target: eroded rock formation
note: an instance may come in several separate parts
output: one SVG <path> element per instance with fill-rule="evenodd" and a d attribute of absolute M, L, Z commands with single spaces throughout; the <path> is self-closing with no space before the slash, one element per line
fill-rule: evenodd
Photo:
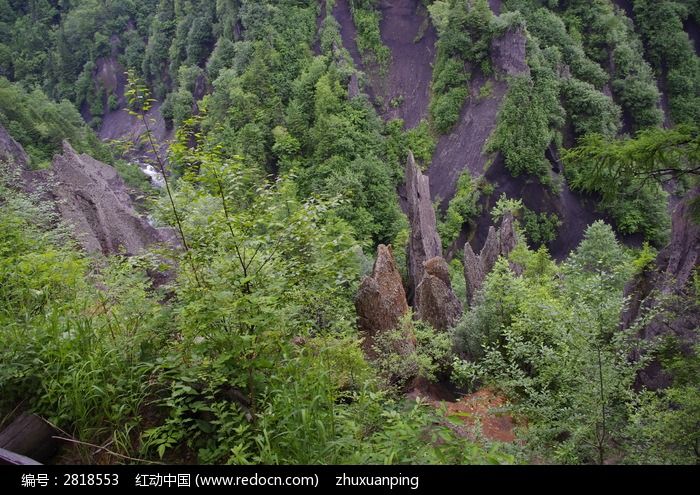
<path fill-rule="evenodd" d="M 76 239 L 87 252 L 138 254 L 152 243 L 167 242 L 177 245 L 177 239 L 172 229 L 156 229 L 134 210 L 127 188 L 115 169 L 85 154 L 78 154 L 66 140 L 63 144 L 63 154 L 55 156 L 51 168 L 47 170 L 29 171 L 29 159 L 23 148 L 0 125 L 0 160 L 14 168 L 8 172 L 17 176 L 16 187 L 39 194 L 45 201 L 52 201 L 62 220 L 72 227 Z"/>
<path fill-rule="evenodd" d="M 493 65 L 502 73 L 508 76 L 512 76 L 527 72 L 529 68 L 526 61 L 526 57 L 527 39 L 522 28 L 508 29 L 502 36 L 494 38 L 491 44 L 490 53 Z"/>
<path fill-rule="evenodd" d="M 442 245 L 437 229 L 435 212 L 431 200 L 429 178 L 421 173 L 416 164 L 413 154 L 409 152 L 406 167 L 406 185 L 407 207 L 411 233 L 409 239 L 408 250 L 409 292 L 418 318 L 430 324 L 438 330 L 445 330 L 454 325 L 462 313 L 461 304 L 452 291 L 447 264 L 442 255 Z"/>
<path fill-rule="evenodd" d="M 374 337 L 379 334 L 397 328 L 401 319 L 409 310 L 401 276 L 397 268 L 391 246 L 379 245 L 376 259 L 371 276 L 364 277 L 359 288 L 355 301 L 359 327 L 365 338 L 363 346 L 366 353 L 372 357 L 373 353 Z M 409 335 L 407 339 L 409 349 L 412 349 L 413 342 Z"/>
<path fill-rule="evenodd" d="M 78 154 L 67 141 L 63 142 L 63 154 L 54 157 L 51 174 L 52 181 L 51 190 L 62 218 L 74 228 L 78 241 L 86 251 L 108 254 L 122 251 L 128 254 L 135 254 L 140 252 L 150 244 L 169 240 L 172 233 L 167 229 L 155 229 L 133 209 L 125 184 L 113 168 L 85 154 Z"/>
<path fill-rule="evenodd" d="M 447 263 L 441 256 L 428 259 L 424 264 L 424 277 L 416 289 L 417 298 L 420 302 L 417 308 L 417 317 L 428 323 L 437 330 L 446 330 L 456 324 L 462 315 L 462 306 L 452 290 Z"/>
<path fill-rule="evenodd" d="M 417 167 L 413 154 L 409 152 L 405 170 L 407 205 L 410 233 L 408 248 L 409 298 L 414 301 L 415 306 L 419 305 L 415 288 L 422 282 L 424 271 L 424 262 L 438 256 L 442 256 L 441 241 L 438 234 L 435 212 L 431 200 L 429 180 Z"/>
<path fill-rule="evenodd" d="M 21 169 L 26 168 L 29 164 L 29 158 L 22 146 L 13 139 L 5 129 L 4 127 L 0 125 L 0 161 L 5 163 L 14 169 Z"/>
<path fill-rule="evenodd" d="M 481 288 L 486 277 L 493 267 L 500 256 L 507 257 L 513 250 L 517 244 L 517 234 L 514 227 L 514 219 L 511 213 L 507 213 L 503 218 L 500 228 L 496 230 L 493 226 L 490 227 L 486 241 L 479 255 L 475 254 L 469 242 L 464 245 L 464 272 L 467 289 L 467 300 L 471 304 L 475 295 Z"/>
<path fill-rule="evenodd" d="M 700 263 L 700 226 L 691 217 L 692 201 L 700 197 L 700 190 L 696 190 L 677 205 L 672 215 L 672 230 L 670 243 L 657 255 L 654 269 L 643 273 L 635 278 L 626 288 L 625 293 L 630 299 L 630 303 L 622 318 L 622 328 L 629 328 L 650 311 L 659 311 L 656 315 L 638 331 L 643 339 L 652 339 L 664 335 L 674 335 L 681 344 L 681 350 L 687 353 L 691 352 L 698 336 L 697 329 L 700 325 L 700 307 L 695 303 L 697 296 L 693 288 L 693 277 Z M 670 385 L 670 378 L 663 370 L 659 362 L 653 361 L 638 374 L 638 383 L 652 389 L 661 388 Z"/>

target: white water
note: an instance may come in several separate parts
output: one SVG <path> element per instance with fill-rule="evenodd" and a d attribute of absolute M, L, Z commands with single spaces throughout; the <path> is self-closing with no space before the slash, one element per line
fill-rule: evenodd
<path fill-rule="evenodd" d="M 145 165 L 139 162 L 138 164 L 144 174 L 148 176 L 155 187 L 161 188 L 165 187 L 165 181 L 163 176 L 153 165 L 149 164 Z"/>

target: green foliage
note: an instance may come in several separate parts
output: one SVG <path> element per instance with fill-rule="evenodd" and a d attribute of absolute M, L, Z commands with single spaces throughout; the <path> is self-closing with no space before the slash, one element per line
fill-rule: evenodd
<path fill-rule="evenodd" d="M 210 56 L 206 66 L 208 75 L 210 80 L 213 81 L 217 79 L 223 69 L 230 68 L 231 61 L 234 60 L 237 52 L 237 46 L 231 41 L 225 38 L 221 38 L 217 42 L 215 47 Z"/>
<path fill-rule="evenodd" d="M 700 416 L 700 389 L 698 379 L 700 368 L 700 348 L 696 345 L 687 356 L 681 352 L 677 341 L 671 339 L 666 341 L 660 350 L 660 354 L 665 355 L 663 366 L 673 378 L 673 383 L 668 387 L 658 391 L 642 393 L 630 409 L 631 420 L 627 430 L 628 441 L 634 445 L 627 462 L 632 463 L 663 464 L 697 464 L 700 441 L 700 426 L 697 421 Z"/>
<path fill-rule="evenodd" d="M 382 42 L 379 26 L 381 19 L 381 14 L 377 9 L 375 0 L 351 0 L 351 10 L 354 24 L 357 30 L 357 34 L 356 43 L 362 57 L 363 64 L 370 69 L 377 68 L 381 77 L 386 76 L 391 60 L 391 52 Z"/>
<path fill-rule="evenodd" d="M 524 207 L 521 199 L 508 198 L 504 192 L 499 198 L 491 211 L 491 215 L 494 223 L 500 220 L 508 212 L 517 217 Z"/>
<path fill-rule="evenodd" d="M 55 2 L 39 1 L 28 4 L 24 2 L 13 2 L 3 8 L 10 17 L 0 31 L 0 42 L 10 46 L 14 55 L 11 70 L 6 70 L 4 74 L 13 80 L 25 83 L 30 87 L 39 86 L 53 98 L 67 99 L 78 105 L 83 96 L 76 92 L 76 85 L 87 63 L 94 63 L 111 55 L 113 48 L 124 52 L 122 58 L 129 67 L 140 66 L 143 55 L 143 41 L 152 12 L 156 10 L 157 0 L 109 2 L 94 0 L 84 0 L 77 2 L 64 2 L 59 5 Z"/>
<path fill-rule="evenodd" d="M 574 77 L 571 81 L 585 82 L 596 88 L 600 88 L 609 80 L 609 76 L 601 66 L 586 55 L 582 42 L 577 36 L 574 30 L 569 30 L 561 16 L 546 8 L 539 8 L 535 9 L 522 9 L 526 16 L 528 32 L 536 37 L 542 48 L 549 46 L 557 47 L 561 52 L 563 60 L 570 68 Z"/>
<path fill-rule="evenodd" d="M 436 60 L 434 65 L 430 111 L 434 128 L 440 134 L 448 133 L 456 123 L 465 100 L 469 94 L 468 88 L 471 72 L 480 69 L 486 73 L 490 72 L 488 52 L 494 32 L 494 17 L 487 2 L 483 0 L 475 0 L 460 2 L 440 0 L 432 3 L 428 8 L 439 35 Z"/>
<path fill-rule="evenodd" d="M 683 22 L 688 15 L 687 8 L 679 2 L 673 1 L 654 2 L 646 0 L 633 1 L 636 23 L 648 48 L 647 54 L 658 75 L 665 80 L 670 102 L 670 115 L 676 124 L 697 124 L 700 120 L 700 61 L 687 34 L 684 29 Z"/>
<path fill-rule="evenodd" d="M 10 189 L 4 183 L 0 185 L 0 287 L 0 318 L 2 350 L 0 381 L 3 391 L 0 408 L 3 415 L 13 410 L 20 402 L 47 418 L 76 438 L 94 442 L 113 439 L 111 450 L 129 454 L 132 446 L 122 443 L 139 421 L 140 408 L 147 394 L 149 366 L 146 362 L 157 354 L 169 327 L 167 319 L 160 319 L 165 313 L 147 290 L 148 284 L 142 270 L 139 275 L 131 269 L 137 266 L 149 267 L 154 265 L 147 257 L 122 260 L 116 258 L 103 265 L 100 271 L 88 277 L 89 261 L 76 251 L 49 207 Z M 91 459 L 87 450 L 82 453 L 84 461 Z"/>
<path fill-rule="evenodd" d="M 545 157 L 545 151 L 548 146 L 559 139 L 558 129 L 563 125 L 564 111 L 559 102 L 559 82 L 548 60 L 539 52 L 535 52 L 530 59 L 531 75 L 519 75 L 512 78 L 509 84 L 509 90 L 500 108 L 496 127 L 487 145 L 487 152 L 502 152 L 506 167 L 516 177 L 524 174 L 537 176 L 544 184 L 549 184 L 549 163 Z"/>
<path fill-rule="evenodd" d="M 637 256 L 633 261 L 633 265 L 636 272 L 641 274 L 653 269 L 654 265 L 658 252 L 648 242 L 644 242 L 642 248 L 639 252 Z"/>
<path fill-rule="evenodd" d="M 623 301 L 622 294 L 624 279 L 615 277 L 622 270 L 630 270 L 629 260 L 620 264 L 624 252 L 615 240 L 610 228 L 601 223 L 590 228 L 581 246 L 560 272 L 544 251 L 521 253 L 518 261 L 524 268 L 523 276 L 515 276 L 504 259 L 500 261 L 487 279 L 478 301 L 455 330 L 458 347 L 472 361 L 456 363 L 456 375 L 466 382 L 481 381 L 499 388 L 515 401 L 514 410 L 528 417 L 528 427 L 522 433 L 527 440 L 527 449 L 532 456 L 562 463 L 601 463 L 617 455 L 628 425 L 627 406 L 634 402 L 631 387 L 639 363 L 631 364 L 626 357 L 629 350 L 628 336 L 618 331 L 618 320 Z M 585 269 L 601 252 L 609 256 L 603 262 L 594 262 L 591 270 Z"/>
<path fill-rule="evenodd" d="M 464 170 L 460 176 L 457 183 L 457 189 L 455 195 L 450 201 L 444 217 L 438 224 L 438 231 L 442 240 L 444 249 L 446 249 L 456 240 L 460 233 L 464 224 L 472 221 L 477 217 L 480 212 L 480 208 L 478 204 L 480 194 L 475 182 L 468 170 Z"/>
<path fill-rule="evenodd" d="M 576 131 L 579 136 L 593 133 L 613 137 L 619 132 L 621 112 L 619 107 L 607 96 L 597 91 L 591 84 L 571 78 L 562 85 L 562 95 L 564 99 L 564 105 Z"/>
<path fill-rule="evenodd" d="M 438 332 L 426 324 L 420 321 L 412 322 L 412 316 L 409 312 L 403 319 L 399 327 L 395 329 L 377 334 L 374 339 L 375 364 L 380 375 L 390 384 L 402 388 L 410 384 L 411 380 L 419 378 L 434 382 L 439 376 L 449 375 L 452 358 L 451 354 L 452 346 L 450 335 L 445 332 Z"/>
<path fill-rule="evenodd" d="M 490 98 L 493 94 L 493 84 L 490 80 L 486 82 L 479 88 L 479 98 L 482 99 Z"/>
<path fill-rule="evenodd" d="M 540 4 L 526 0 L 511 0 L 506 3 L 509 10 L 519 9 L 518 13 L 525 16 L 528 32 L 535 37 L 541 49 L 553 48 L 562 54 L 562 62 L 569 67 L 572 77 L 567 81 L 568 91 L 576 90 L 578 101 L 583 107 L 566 106 L 574 124 L 582 117 L 586 120 L 594 118 L 587 110 L 593 104 L 606 108 L 604 121 L 593 119 L 594 126 L 605 125 L 596 132 L 604 132 L 615 125 L 614 107 L 600 92 L 606 83 L 610 83 L 615 102 L 623 109 L 626 120 L 634 130 L 656 126 L 662 122 L 662 114 L 658 107 L 660 95 L 650 66 L 644 59 L 642 44 L 630 21 L 609 2 L 571 1 L 561 5 L 544 7 Z M 584 83 L 588 83 L 595 88 L 585 88 Z M 578 131 L 586 133 L 586 128 Z"/>
<path fill-rule="evenodd" d="M 148 191 L 152 189 L 151 183 L 147 175 L 145 175 L 137 163 L 130 163 L 123 160 L 117 160 L 114 165 L 114 167 L 119 175 L 127 185 L 140 191 Z"/>
<path fill-rule="evenodd" d="M 697 177 L 698 133 L 696 128 L 689 126 L 680 126 L 669 130 L 651 129 L 638 133 L 635 138 L 616 140 L 606 139 L 598 135 L 592 135 L 584 139 L 579 147 L 568 151 L 564 157 L 569 166 L 567 170 L 572 187 L 589 192 L 595 192 L 602 195 L 601 207 L 611 212 L 622 231 L 627 233 L 642 232 L 652 242 L 659 245 L 664 241 L 669 224 L 666 209 L 666 194 L 660 186 L 674 177 Z"/>
<path fill-rule="evenodd" d="M 526 208 L 523 212 L 523 229 L 530 244 L 537 247 L 550 244 L 557 238 L 559 229 L 562 223 L 558 216 L 553 213 L 549 214 L 545 212 L 538 214 Z"/>
<path fill-rule="evenodd" d="M 511 447 L 538 462 L 698 462 L 698 354 L 674 341 L 649 350 L 635 338 L 638 329 L 619 331 L 624 286 L 632 276 L 653 269 L 657 251 L 647 243 L 638 251 L 623 249 L 610 227 L 598 221 L 589 227 L 579 248 L 559 265 L 546 252 L 560 225 L 556 215 L 532 212 L 518 199 L 500 198 L 491 213 L 496 221 L 510 210 L 524 242 L 496 265 L 453 333 L 439 333 L 407 316 L 399 329 L 376 336 L 376 362 L 365 359 L 357 333 L 353 299 L 376 242 L 391 243 L 403 277 L 409 229 L 395 197 L 409 149 L 424 168 L 435 151 L 437 133 L 448 133 L 456 123 L 476 72 L 488 77 L 477 96 L 486 99 L 492 91 L 489 49 L 493 38 L 517 27 L 527 34 L 529 73 L 511 79 L 488 150 L 501 152 L 513 175 L 530 174 L 549 182 L 546 147 L 560 144 L 566 115 L 581 146 L 565 155 L 567 176 L 573 187 L 600 197 L 622 233 L 640 232 L 659 246 L 669 225 L 661 184 L 676 178 L 680 189 L 693 189 L 698 172 L 697 131 L 691 127 L 645 131 L 634 139 L 614 140 L 623 115 L 626 129 L 652 128 L 660 124 L 659 93 L 645 50 L 669 98 L 674 122 L 696 122 L 698 65 L 681 24 L 697 3 L 635 1 L 635 26 L 608 2 L 504 0 L 504 13 L 495 18 L 485 0 L 424 2 L 439 36 L 431 90 L 430 121 L 405 131 L 403 121 L 382 122 L 363 94 L 348 99 L 348 83 L 354 70 L 341 43 L 338 22 L 329 14 L 317 34 L 318 2 L 290 0 L 0 1 L 0 75 L 0 122 L 27 150 L 35 167 L 45 165 L 67 137 L 75 148 L 105 161 L 110 157 L 75 109 L 74 103 L 96 128 L 122 98 L 109 83 L 114 58 L 130 72 L 126 96 L 131 113 L 150 126 L 145 114 L 155 103 L 140 74 L 162 102 L 161 113 L 177 127 L 168 162 L 167 196 L 151 189 L 138 167 L 121 161 L 114 165 L 130 186 L 145 189 L 153 222 L 178 228 L 184 250 L 155 249 L 136 257 L 90 258 L 79 252 L 51 206 L 8 187 L 19 179 L 0 163 L 0 418 L 10 419 L 18 405 L 51 420 L 78 440 L 110 447 L 96 459 L 93 448 L 75 448 L 83 462 L 120 461 L 114 454 L 175 463 L 191 457 L 203 463 L 511 463 L 516 460 L 496 445 L 470 441 L 435 406 L 399 397 L 400 389 L 415 379 L 499 388 L 514 404 L 509 412 L 522 419 L 522 445 Z M 365 67 L 383 77 L 392 61 L 381 39 L 379 2 L 356 0 L 350 3 Z M 491 195 L 495 186 L 462 174 L 439 230 L 447 246 L 479 212 L 479 193 Z M 632 388 L 636 371 L 655 356 L 673 376 L 671 387 L 654 393 Z M 449 263 L 454 292 L 465 301 L 463 267 L 458 256 Z M 680 303 L 697 303 L 698 276 Z M 211 93 L 195 103 L 202 87 Z"/>
<path fill-rule="evenodd" d="M 48 165 L 54 155 L 62 149 L 61 143 L 66 138 L 77 151 L 89 153 L 100 160 L 109 161 L 110 155 L 106 146 L 102 144 L 91 130 L 86 127 L 80 115 L 72 104 L 66 100 L 56 103 L 48 99 L 46 95 L 38 89 L 28 93 L 18 85 L 11 83 L 6 79 L 0 77 L 0 122 L 8 131 L 25 149 L 31 158 L 33 167 L 43 167 Z"/>
<path fill-rule="evenodd" d="M 417 126 L 411 129 L 406 132 L 406 140 L 408 149 L 413 152 L 415 159 L 426 168 L 430 163 L 436 147 L 436 140 L 430 131 L 429 125 L 425 121 L 421 121 Z M 403 156 L 407 156 L 406 152 Z"/>
<path fill-rule="evenodd" d="M 603 284 L 619 289 L 623 288 L 626 281 L 630 278 L 634 264 L 630 265 L 631 259 L 617 240 L 612 228 L 608 225 L 601 221 L 596 221 L 587 228 L 584 238 L 575 251 L 570 256 L 564 269 L 572 275 L 577 273 L 594 274 Z"/>
<path fill-rule="evenodd" d="M 364 359 L 354 327 L 353 297 L 359 272 L 354 240 L 347 225 L 336 217 L 334 202 L 298 201 L 294 183 L 285 177 L 270 185 L 250 176 L 239 161 L 222 160 L 219 151 L 191 149 L 189 157 L 200 162 L 200 174 L 183 179 L 173 196 L 193 255 L 200 267 L 199 282 L 176 252 L 103 260 L 94 266 L 71 246 L 49 209 L 0 183 L 0 387 L 0 414 L 7 415 L 19 404 L 38 412 L 80 441 L 109 444 L 110 455 L 172 460 L 183 451 L 193 452 L 201 463 L 381 463 L 513 462 L 513 458 L 492 447 L 484 448 L 457 436 L 423 403 L 404 403 L 379 390 L 375 374 Z M 421 333 L 427 374 L 436 372 L 450 346 L 449 338 Z M 162 254 L 174 258 L 177 278 L 161 290 L 153 290 L 146 271 L 162 271 Z M 173 211 L 164 197 L 156 210 L 161 221 L 172 222 Z M 94 448 L 79 450 L 83 462 L 95 462 Z"/>

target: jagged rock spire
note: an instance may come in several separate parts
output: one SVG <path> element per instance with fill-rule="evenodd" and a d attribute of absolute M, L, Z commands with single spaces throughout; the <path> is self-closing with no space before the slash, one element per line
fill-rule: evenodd
<path fill-rule="evenodd" d="M 364 349 L 367 355 L 373 356 L 374 337 L 378 334 L 397 328 L 401 319 L 409 311 L 401 276 L 396 265 L 391 246 L 379 245 L 376 259 L 371 276 L 367 276 L 363 278 L 355 300 L 359 328 L 364 335 Z"/>
<path fill-rule="evenodd" d="M 417 309 L 417 317 L 428 323 L 437 330 L 446 330 L 457 323 L 462 314 L 462 306 L 452 290 L 447 262 L 441 257 L 434 257 L 424 262 L 424 277 L 416 289 L 417 297 L 420 303 Z"/>
<path fill-rule="evenodd" d="M 418 305 L 415 291 L 423 278 L 424 262 L 437 256 L 442 256 L 441 241 L 437 231 L 437 224 L 430 194 L 429 178 L 421 173 L 416 164 L 413 154 L 409 151 L 405 172 L 407 203 L 408 201 L 408 217 L 410 225 L 410 235 L 408 249 L 409 294 L 413 295 L 414 303 Z"/>
<path fill-rule="evenodd" d="M 467 289 L 467 301 L 471 304 L 475 295 L 481 288 L 486 277 L 493 267 L 500 256 L 507 257 L 517 245 L 517 233 L 514 226 L 514 220 L 512 213 L 508 212 L 504 216 L 500 227 L 497 231 L 493 226 L 490 227 L 487 238 L 479 255 L 475 254 L 469 242 L 464 245 L 464 272 Z"/>

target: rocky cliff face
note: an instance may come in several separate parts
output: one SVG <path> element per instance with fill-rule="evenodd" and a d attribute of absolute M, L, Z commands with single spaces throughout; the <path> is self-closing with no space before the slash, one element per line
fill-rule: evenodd
<path fill-rule="evenodd" d="M 371 276 L 365 277 L 362 281 L 355 300 L 359 328 L 365 337 L 363 346 L 366 353 L 372 357 L 373 353 L 374 337 L 379 334 L 397 328 L 401 319 L 409 310 L 401 277 L 396 265 L 391 246 L 379 245 L 376 259 Z M 408 348 L 412 348 L 412 339 L 407 335 Z"/>
<path fill-rule="evenodd" d="M 113 168 L 85 154 L 78 154 L 67 141 L 63 143 L 63 153 L 54 157 L 51 170 L 32 171 L 28 169 L 29 159 L 21 146 L 11 138 L 4 128 L 0 127 L 0 160 L 11 164 L 20 179 L 16 187 L 42 194 L 45 200 L 53 202 L 62 220 L 72 227 L 75 237 L 83 248 L 89 252 L 137 254 L 153 243 L 168 242 L 177 245 L 176 237 L 171 229 L 156 229 L 134 210 L 125 184 Z"/>
<path fill-rule="evenodd" d="M 445 330 L 454 325 L 462 314 L 461 304 L 452 291 L 447 264 L 442 255 L 442 245 L 438 233 L 435 213 L 430 196 L 430 186 L 428 177 L 422 174 L 415 162 L 413 155 L 409 152 L 406 168 L 406 184 L 407 206 L 410 228 L 410 233 L 408 249 L 409 291 L 418 318 L 429 323 L 438 330 Z"/>
<path fill-rule="evenodd" d="M 428 323 L 437 330 L 447 330 L 458 322 L 462 314 L 462 306 L 452 290 L 447 263 L 442 257 L 434 257 L 424 262 L 424 277 L 416 289 L 417 298 L 420 302 L 417 308 L 417 317 Z"/>
<path fill-rule="evenodd" d="M 409 152 L 405 172 L 408 217 L 410 226 L 410 235 L 408 249 L 409 297 L 418 305 L 415 288 L 422 282 L 424 271 L 424 261 L 442 255 L 441 241 L 437 232 L 437 226 L 435 212 L 431 201 L 429 180 L 417 167 L 413 154 Z"/>
<path fill-rule="evenodd" d="M 53 159 L 51 175 L 52 180 L 51 193 L 55 199 L 57 207 L 63 219 L 73 226 L 78 240 L 87 252 L 117 253 L 122 251 L 126 254 L 138 254 L 150 244 L 169 240 L 170 233 L 154 228 L 133 209 L 125 184 L 113 168 L 85 154 L 78 154 L 67 141 L 63 143 L 63 155 L 58 155 Z"/>
<path fill-rule="evenodd" d="M 625 293 L 630 299 L 629 305 L 622 317 L 622 328 L 629 328 L 651 311 L 659 312 L 649 322 L 640 328 L 639 333 L 643 339 L 653 339 L 660 336 L 671 335 L 677 337 L 684 352 L 690 352 L 698 337 L 697 330 L 700 325 L 700 308 L 697 303 L 698 295 L 693 286 L 693 278 L 700 264 L 700 226 L 691 219 L 692 201 L 700 197 L 700 190 L 696 189 L 683 201 L 677 205 L 672 215 L 672 231 L 670 243 L 658 254 L 654 269 L 637 276 L 627 287 Z M 654 389 L 665 387 L 670 383 L 670 378 L 662 369 L 660 363 L 652 362 L 638 374 L 638 384 Z"/>
<path fill-rule="evenodd" d="M 0 125 L 0 161 L 4 162 L 15 170 L 21 170 L 29 166 L 29 158 L 22 146 L 13 139 L 5 129 L 4 127 Z"/>
<path fill-rule="evenodd" d="M 486 277 L 493 267 L 500 256 L 507 257 L 517 245 L 518 240 L 514 225 L 514 219 L 511 213 L 506 213 L 498 230 L 491 226 L 485 243 L 479 255 L 475 254 L 469 242 L 464 245 L 464 272 L 467 289 L 467 299 L 470 304 L 475 295 L 481 288 Z"/>

